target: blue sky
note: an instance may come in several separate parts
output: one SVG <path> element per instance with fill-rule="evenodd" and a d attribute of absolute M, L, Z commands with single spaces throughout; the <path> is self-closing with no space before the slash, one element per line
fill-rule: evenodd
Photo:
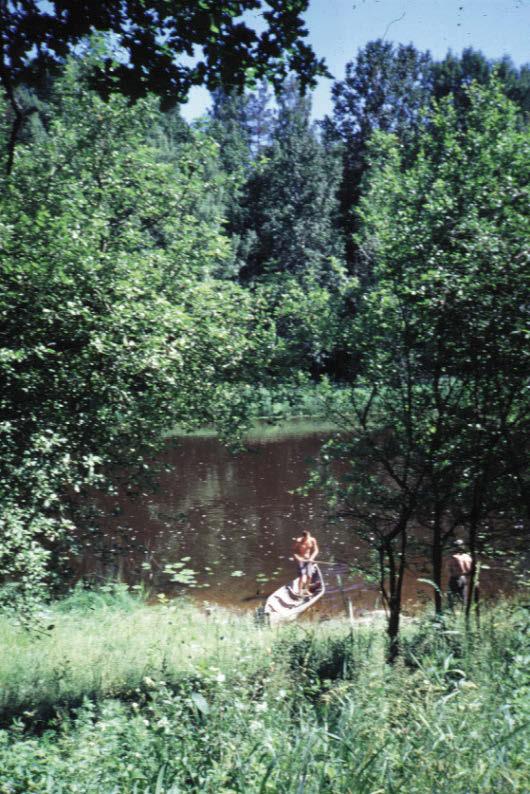
<path fill-rule="evenodd" d="M 518 66 L 530 60 L 530 0 L 311 0 L 305 18 L 309 33 L 308 40 L 318 55 L 325 58 L 329 69 L 336 79 L 343 79 L 345 64 L 354 58 L 359 48 L 371 40 L 381 38 L 398 43 L 413 43 L 419 50 L 429 50 L 435 58 L 442 58 L 448 50 L 459 53 L 467 46 L 480 50 L 489 58 L 499 58 L 507 53 Z M 321 80 L 313 95 L 313 116 L 320 119 L 331 110 L 331 80 Z M 190 120 L 203 114 L 210 103 L 206 89 L 194 89 L 187 104 L 182 109 L 184 117 Z"/>

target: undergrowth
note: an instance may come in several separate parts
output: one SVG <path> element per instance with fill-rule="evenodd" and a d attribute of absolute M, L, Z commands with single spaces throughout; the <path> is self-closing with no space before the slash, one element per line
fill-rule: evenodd
<path fill-rule="evenodd" d="M 466 631 L 459 615 L 442 624 L 426 619 L 404 627 L 402 658 L 392 668 L 385 664 L 384 644 L 379 627 L 363 626 L 350 631 L 343 621 L 292 627 L 277 632 L 253 626 L 249 618 L 218 612 L 208 617 L 187 603 L 149 607 L 139 602 L 111 603 L 64 605 L 50 612 L 55 625 L 46 638 L 36 639 L 2 623 L 2 638 L 11 647 L 2 651 L 3 702 L 18 709 L 0 733 L 0 793 L 15 794 L 25 792 L 150 794 L 260 792 L 295 794 L 393 794 L 486 794 L 529 791 L 528 749 L 529 713 L 527 614 L 523 606 L 502 604 L 484 615 L 481 627 Z M 50 707 L 45 718 L 36 705 L 44 698 Z M 73 694 L 67 708 L 64 703 L 64 691 Z"/>

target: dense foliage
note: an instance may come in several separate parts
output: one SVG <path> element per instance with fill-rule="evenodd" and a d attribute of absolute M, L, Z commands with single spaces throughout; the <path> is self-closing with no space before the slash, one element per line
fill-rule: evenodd
<path fill-rule="evenodd" d="M 481 632 L 466 634 L 460 620 L 451 620 L 445 629 L 426 621 L 405 626 L 404 665 L 386 666 L 378 626 L 359 626 L 351 636 L 340 622 L 273 633 L 254 627 L 247 619 L 219 612 L 207 618 L 182 604 L 162 608 L 133 605 L 125 599 L 79 593 L 51 615 L 57 626 L 36 645 L 0 620 L 2 643 L 0 666 L 12 704 L 18 701 L 20 717 L 0 731 L 0 790 L 14 794 L 29 792 L 177 792 L 297 792 L 331 793 L 391 791 L 401 794 L 462 794 L 499 791 L 523 794 L 528 784 L 527 639 L 528 620 L 522 608 L 503 606 L 485 615 Z"/>
<path fill-rule="evenodd" d="M 230 248 L 221 233 L 220 218 L 205 210 L 205 197 L 217 188 L 209 180 L 215 145 L 197 132 L 169 163 L 149 140 L 162 119 L 150 99 L 131 107 L 118 95 L 105 102 L 78 83 L 79 73 L 73 64 L 55 88 L 51 121 L 43 139 L 19 148 L 13 172 L 3 187 L 0 215 L 2 231 L 2 280 L 0 298 L 2 353 L 1 425 L 3 448 L 0 478 L 3 538 L 0 556 L 3 577 L 22 584 L 25 594 L 35 597 L 60 536 L 72 528 L 64 511 L 68 495 L 102 481 L 110 466 L 144 467 L 145 452 L 177 421 L 182 427 L 212 422 L 228 427 L 231 414 L 244 411 L 230 384 L 255 374 L 261 358 L 267 357 L 267 331 L 258 327 L 259 306 L 238 286 L 213 277 Z"/>
<path fill-rule="evenodd" d="M 441 555 L 456 532 L 467 539 L 472 556 L 471 591 L 477 576 L 477 554 L 495 539 L 491 528 L 498 517 L 520 531 L 529 515 L 528 200 L 529 70 L 469 50 L 436 63 L 428 53 L 380 41 L 367 43 L 334 87 L 334 117 L 312 124 L 309 99 L 298 91 L 324 69 L 304 42 L 304 0 L 261 2 L 0 2 L 0 78 L 3 88 L 0 128 L 0 480 L 0 660 L 0 791 L 263 792 L 446 792 L 526 791 L 527 620 L 517 606 L 500 607 L 474 626 L 467 615 L 444 615 Z M 324 448 L 312 482 L 327 495 L 333 517 L 348 521 L 374 553 L 375 569 L 388 614 L 388 643 L 371 627 L 345 635 L 341 625 L 273 636 L 249 620 L 210 610 L 208 619 L 180 601 L 154 608 L 109 585 L 97 594 L 78 586 L 66 601 L 43 606 L 54 592 L 68 590 L 72 560 L 98 521 L 84 522 L 92 496 L 153 477 L 152 457 L 174 425 L 185 430 L 209 425 L 232 443 L 265 404 L 271 419 L 297 402 L 293 384 L 313 385 L 341 430 Z M 401 625 L 403 575 L 420 536 L 437 613 L 433 621 Z M 196 83 L 215 89 L 211 114 L 189 126 L 173 105 Z M 258 33 L 240 15 L 264 8 L 265 31 Z M 190 583 L 184 560 L 166 564 L 175 582 Z M 196 64 L 176 58 L 196 45 L 203 49 Z M 262 77 L 282 88 L 274 105 Z"/>
<path fill-rule="evenodd" d="M 442 61 L 434 61 L 430 53 L 418 51 L 413 45 L 397 45 L 377 39 L 360 49 L 355 59 L 347 64 L 345 77 L 334 84 L 333 90 L 334 106 L 332 116 L 325 119 L 323 125 L 325 135 L 329 140 L 341 142 L 343 174 L 340 192 L 342 223 L 346 236 L 348 263 L 358 275 L 363 276 L 363 260 L 351 234 L 358 230 L 357 215 L 351 210 L 357 206 L 362 194 L 363 177 L 369 165 L 369 143 L 373 134 L 378 131 L 392 133 L 400 140 L 404 161 L 417 152 L 417 132 L 426 123 L 429 103 L 448 96 L 456 111 L 459 124 L 465 125 L 469 107 L 468 90 L 473 83 L 486 85 L 495 71 L 506 94 L 527 118 L 530 106 L 530 70 L 528 65 L 516 68 L 507 57 L 499 62 L 490 61 L 480 52 L 466 48 L 460 57 L 449 53 Z"/>
<path fill-rule="evenodd" d="M 305 41 L 307 32 L 300 15 L 307 9 L 308 0 L 276 0 L 270 3 L 259 0 L 233 0 L 222 4 L 214 0 L 167 1 L 163 0 L 102 0 L 97 3 L 80 3 L 76 0 L 54 0 L 46 4 L 30 0 L 3 0 L 0 4 L 0 83 L 11 106 L 12 124 L 7 146 L 7 172 L 11 170 L 15 145 L 25 120 L 38 109 L 35 104 L 22 101 L 16 86 L 41 84 L 63 67 L 66 56 L 85 45 L 88 35 L 102 34 L 105 45 L 91 62 L 91 82 L 105 98 L 116 90 L 134 99 L 153 93 L 161 97 L 164 107 L 168 108 L 185 99 L 192 86 L 205 84 L 210 88 L 233 86 L 240 89 L 264 76 L 279 86 L 291 70 L 297 73 L 304 85 L 314 85 L 316 75 L 328 73 L 324 64 Z M 250 11 L 260 12 L 266 28 L 260 31 L 247 23 Z"/>
<path fill-rule="evenodd" d="M 418 523 L 430 531 L 428 544 L 438 612 L 442 607 L 442 550 L 458 527 L 466 529 L 472 554 L 477 551 L 478 529 L 493 512 L 512 511 L 512 518 L 525 513 L 527 482 L 526 460 L 530 444 L 528 386 L 529 376 L 527 280 L 529 259 L 525 243 L 529 236 L 528 189 L 529 137 L 519 126 L 516 110 L 494 82 L 487 89 L 471 88 L 465 128 L 460 125 L 456 109 L 450 100 L 441 101 L 418 136 L 417 151 L 410 165 L 404 160 L 397 136 L 380 133 L 372 139 L 368 188 L 358 210 L 362 229 L 356 239 L 372 284 L 361 297 L 350 331 L 360 358 L 355 386 L 339 420 L 347 432 L 326 446 L 326 460 L 348 460 L 348 472 L 336 479 L 326 466 L 322 474 L 343 514 L 354 517 L 379 556 L 381 585 L 391 612 L 390 633 L 397 634 L 403 581 L 411 525 Z"/>
<path fill-rule="evenodd" d="M 285 0 L 270 3 L 259 0 L 232 0 L 223 4 L 209 0 L 172 2 L 128 0 L 101 0 L 97 4 L 89 3 L 80 4 L 77 0 L 57 0 L 44 4 L 34 1 L 13 0 L 1 4 L 1 57 L 0 76 L 4 88 L 12 89 L 17 83 L 39 80 L 50 69 L 62 66 L 65 56 L 94 31 L 108 35 L 113 49 L 104 55 L 96 71 L 97 82 L 105 93 L 115 89 L 135 99 L 153 91 L 170 105 L 183 100 L 191 86 L 205 83 L 210 88 L 230 85 L 242 88 L 250 78 L 266 77 L 279 84 L 291 70 L 297 72 L 305 83 L 313 83 L 315 75 L 326 71 L 304 39 L 308 36 L 301 17 L 308 4 L 307 0 Z M 260 33 L 243 16 L 250 11 L 260 13 L 267 25 Z M 201 48 L 201 57 L 196 64 L 185 63 L 185 56 L 192 55 L 194 47 Z"/>
<path fill-rule="evenodd" d="M 178 80 L 153 68 L 161 41 L 155 34 L 170 6 L 129 3 L 114 19 L 111 3 L 102 5 L 95 29 L 121 35 L 140 58 L 135 30 L 142 14 L 155 13 L 142 58 L 115 64 L 115 77 L 131 71 L 141 82 L 128 82 L 129 95 L 147 95 L 132 105 L 108 83 L 102 97 L 93 87 L 93 74 L 112 56 L 117 39 L 92 40 L 72 59 L 64 61 L 70 45 L 85 36 L 68 3 L 60 20 L 36 4 L 10 4 L 13 42 L 33 13 L 51 37 L 47 49 L 33 51 L 25 37 L 10 62 L 17 74 L 4 77 L 6 113 L 1 126 L 6 173 L 1 185 L 2 285 L 0 294 L 2 367 L 0 496 L 4 537 L 0 553 L 4 597 L 36 598 L 61 578 L 80 528 L 76 510 L 87 487 L 109 487 L 126 467 L 133 478 L 148 471 L 147 457 L 169 427 L 213 424 L 228 438 L 253 414 L 260 381 L 300 382 L 327 376 L 331 384 L 353 387 L 354 403 L 343 407 L 342 423 L 353 433 L 351 446 L 339 446 L 354 471 L 349 498 L 358 514 L 380 516 L 386 528 L 365 529 L 384 560 L 381 583 L 399 613 L 399 581 L 406 561 L 403 529 L 412 520 L 428 527 L 436 608 L 440 610 L 441 551 L 455 530 L 465 528 L 474 553 L 488 518 L 501 509 L 518 519 L 527 508 L 527 362 L 523 327 L 528 259 L 521 241 L 526 237 L 528 71 L 505 60 L 495 64 L 471 50 L 435 63 L 428 53 L 380 41 L 367 43 L 334 88 L 335 114 L 320 127 L 310 121 L 310 100 L 298 92 L 312 60 L 297 60 L 296 49 L 289 51 L 299 77 L 286 82 L 273 107 L 266 82 L 243 95 L 232 90 L 244 73 L 253 86 L 259 76 L 285 77 L 289 61 L 257 57 L 269 34 L 251 36 L 235 61 L 230 53 L 230 35 L 244 35 L 234 21 L 247 2 L 214 9 L 208 2 L 195 9 L 187 41 L 205 44 L 206 67 L 181 79 L 215 86 L 212 113 L 196 125 L 186 125 L 176 109 L 163 113 L 149 90 L 167 97 L 157 80 Z M 278 4 L 267 22 L 284 30 L 275 48 L 303 39 L 299 15 L 305 3 Z M 13 148 L 18 105 L 34 110 Z M 29 76 L 52 62 L 57 69 L 38 85 Z M 258 58 L 261 68 L 249 72 L 247 59 Z M 21 61 L 29 46 L 33 60 Z"/>

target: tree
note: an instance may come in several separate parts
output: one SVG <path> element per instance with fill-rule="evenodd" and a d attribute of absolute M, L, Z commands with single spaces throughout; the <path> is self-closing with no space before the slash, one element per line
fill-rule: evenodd
<path fill-rule="evenodd" d="M 241 183 L 248 174 L 252 160 L 251 145 L 251 134 L 247 122 L 247 116 L 248 94 L 239 94 L 235 92 L 227 92 L 219 89 L 212 94 L 212 107 L 209 113 L 208 133 L 218 142 L 220 150 L 220 160 L 226 173 Z"/>
<path fill-rule="evenodd" d="M 240 281 L 266 300 L 279 336 L 278 360 L 286 368 L 307 368 L 315 375 L 326 370 L 340 337 L 339 310 L 350 291 L 350 285 L 342 264 L 343 242 L 337 232 L 337 193 L 341 161 L 321 144 L 310 121 L 310 103 L 308 98 L 300 95 L 298 84 L 293 79 L 279 96 L 277 113 L 271 133 L 272 143 L 263 149 L 250 170 L 239 195 L 238 214 L 229 228 L 238 242 L 237 255 L 241 264 Z"/>
<path fill-rule="evenodd" d="M 489 59 L 482 53 L 471 48 L 465 48 L 460 56 L 456 56 L 449 52 L 443 60 L 432 64 L 432 96 L 438 100 L 449 95 L 453 97 L 454 104 L 458 111 L 463 122 L 469 106 L 468 90 L 473 82 L 482 85 L 487 85 L 494 71 L 505 93 L 526 115 L 530 110 L 530 69 L 528 65 L 524 65 L 518 69 L 509 58 L 505 57 L 498 61 Z"/>
<path fill-rule="evenodd" d="M 347 66 L 344 80 L 336 82 L 333 87 L 334 110 L 332 118 L 326 118 L 323 123 L 325 138 L 342 143 L 344 164 L 341 191 L 341 209 L 342 223 L 348 239 L 347 254 L 348 262 L 358 275 L 369 281 L 370 273 L 363 273 L 363 260 L 359 256 L 351 235 L 357 229 L 355 211 L 361 196 L 363 175 L 368 165 L 368 143 L 375 130 L 397 134 L 410 159 L 415 153 L 418 127 L 424 122 L 431 101 L 451 96 L 461 124 L 465 124 L 469 106 L 468 89 L 474 81 L 482 85 L 486 85 L 495 71 L 506 95 L 518 105 L 524 114 L 528 114 L 530 103 L 528 65 L 517 69 L 508 58 L 493 62 L 480 52 L 467 47 L 459 56 L 449 52 L 443 60 L 434 62 L 428 52 L 420 52 L 411 45 L 406 46 L 377 40 L 367 44 Z"/>
<path fill-rule="evenodd" d="M 436 107 L 419 137 L 417 154 L 412 163 L 404 161 L 398 139 L 381 132 L 371 144 L 372 169 L 359 211 L 361 227 L 356 243 L 371 261 L 376 281 L 358 303 L 358 313 L 351 325 L 353 343 L 360 353 L 359 372 L 343 422 L 349 429 L 349 437 L 336 439 L 324 453 L 349 465 L 346 473 L 323 475 L 343 513 L 354 516 L 378 554 L 382 588 L 389 607 L 390 659 L 397 653 L 402 580 L 414 521 L 428 530 L 437 613 L 442 609 L 442 556 L 444 547 L 458 526 L 467 531 L 475 576 L 480 527 L 486 531 L 485 519 L 511 503 L 519 517 L 527 504 L 524 493 L 528 475 L 525 461 L 530 445 L 529 358 L 527 339 L 528 304 L 525 295 L 530 263 L 523 243 L 528 237 L 528 133 L 520 128 L 517 109 L 503 94 L 501 86 L 494 82 L 482 89 L 475 85 L 469 89 L 466 125 L 462 127 L 456 105 L 449 97 Z"/>
<path fill-rule="evenodd" d="M 435 112 L 428 133 L 421 137 L 418 159 L 400 180 L 377 184 L 363 203 L 365 230 L 377 240 L 377 252 L 399 276 L 404 297 L 409 289 L 416 320 L 412 338 L 417 345 L 424 345 L 422 382 L 431 384 L 434 414 L 432 448 L 436 453 L 428 477 L 431 501 L 433 580 L 441 588 L 441 551 L 456 521 L 449 519 L 448 510 L 459 503 L 456 520 L 468 526 L 472 551 L 476 548 L 476 530 L 487 506 L 495 508 L 492 489 L 502 483 L 515 503 L 521 504 L 520 479 L 524 464 L 514 450 L 528 448 L 528 404 L 525 385 L 530 371 L 524 328 L 527 309 L 523 285 L 528 273 L 528 259 L 521 242 L 528 236 L 528 216 L 525 205 L 528 194 L 528 132 L 519 129 L 517 108 L 503 97 L 500 83 L 469 90 L 466 123 L 461 129 L 457 104 L 449 99 Z M 387 226 L 374 214 L 383 209 L 377 198 L 385 191 L 386 223 L 391 211 L 396 219 Z M 441 600 L 437 592 L 437 609 L 441 610 Z"/>
<path fill-rule="evenodd" d="M 98 64 L 94 64 L 93 83 L 104 97 L 117 90 L 134 100 L 151 92 L 161 97 L 163 105 L 167 107 L 185 99 L 191 86 L 204 84 L 212 90 L 221 86 L 242 88 L 247 82 L 266 77 L 279 86 L 291 70 L 297 73 L 303 85 L 312 85 L 317 75 L 327 73 L 322 60 L 318 60 L 304 40 L 307 35 L 301 16 L 308 6 L 308 0 L 281 0 L 269 3 L 258 0 L 234 0 L 221 4 L 213 0 L 166 1 L 162 0 L 103 0 L 97 3 L 80 3 L 76 0 L 53 0 L 49 5 L 33 0 L 0 0 L 0 80 L 15 116 L 9 144 L 12 152 L 20 127 L 31 108 L 24 108 L 17 99 L 15 88 L 19 84 L 31 85 L 42 80 L 43 76 L 63 65 L 67 55 L 94 32 L 105 34 L 110 51 L 103 52 Z M 249 11 L 260 12 L 267 25 L 260 34 L 240 17 Z M 192 55 L 196 46 L 202 51 L 195 64 L 183 63 L 183 57 Z"/>
<path fill-rule="evenodd" d="M 530 110 L 530 64 L 524 64 L 517 70 L 509 58 L 505 57 L 496 64 L 496 73 L 503 84 L 506 95 L 520 108 L 526 121 L 528 121 Z"/>
<path fill-rule="evenodd" d="M 152 128 L 163 123 L 154 101 L 142 100 L 133 108 L 118 94 L 105 102 L 84 87 L 73 63 L 56 87 L 55 114 L 46 140 L 38 145 L 21 145 L 11 177 L 4 182 L 0 207 L 2 238 L 2 275 L 0 293 L 1 438 L 0 489 L 1 520 L 0 571 L 7 598 L 15 591 L 28 602 L 43 594 L 52 581 L 54 556 L 61 543 L 69 553 L 75 528 L 68 510 L 70 496 L 90 485 L 106 487 L 116 467 L 144 470 L 146 457 L 161 441 L 163 432 L 177 423 L 185 428 L 212 422 L 225 432 L 245 413 L 248 396 L 244 384 L 268 347 L 251 298 L 235 284 L 218 281 L 213 275 L 230 246 L 221 233 L 221 218 L 205 218 L 202 209 L 210 160 L 216 156 L 213 143 L 198 133 L 180 147 L 179 157 L 168 162 L 152 144 Z"/>
<path fill-rule="evenodd" d="M 476 51 L 471 48 L 465 48 L 460 56 L 448 52 L 442 61 L 433 63 L 432 67 L 433 81 L 433 97 L 438 100 L 451 94 L 455 108 L 466 111 L 469 107 L 469 88 L 473 82 L 483 85 L 487 83 L 491 77 L 492 63 L 482 52 Z"/>
<path fill-rule="evenodd" d="M 412 142 L 423 112 L 429 101 L 431 80 L 431 58 L 429 52 L 421 53 L 412 45 L 395 45 L 380 39 L 368 43 L 364 48 L 360 49 L 355 60 L 347 63 L 345 79 L 335 83 L 332 91 L 334 106 L 332 119 L 328 118 L 323 122 L 326 138 L 341 141 L 343 154 L 343 172 L 340 198 L 343 230 L 348 240 L 347 254 L 350 267 L 355 263 L 355 247 L 351 236 L 356 228 L 354 209 L 358 202 L 361 192 L 361 181 L 367 165 L 368 142 L 374 132 L 381 131 L 396 134 L 406 146 Z"/>
<path fill-rule="evenodd" d="M 183 99 L 192 85 L 206 84 L 210 90 L 222 86 L 243 87 L 248 79 L 267 77 L 279 86 L 291 71 L 297 72 L 303 85 L 311 84 L 317 75 L 325 72 L 323 65 L 304 41 L 307 35 L 301 16 L 308 6 L 307 0 L 286 0 L 270 3 L 259 0 L 235 0 L 222 4 L 208 0 L 178 2 L 102 0 L 96 4 L 80 4 L 75 0 L 54 0 L 46 6 L 33 0 L 2 0 L 0 8 L 2 19 L 2 78 L 5 88 L 21 83 L 30 83 L 54 67 L 60 66 L 73 48 L 94 31 L 112 35 L 112 47 L 117 57 L 105 56 L 100 68 L 99 85 L 106 93 L 117 90 L 135 99 L 154 92 L 171 104 Z M 248 11 L 261 12 L 266 24 L 265 30 L 259 33 L 240 17 Z M 177 57 L 191 54 L 194 46 L 202 48 L 201 59 L 194 65 L 179 63 Z"/>
<path fill-rule="evenodd" d="M 246 107 L 246 125 L 248 129 L 251 151 L 255 160 L 257 160 L 265 148 L 270 145 L 273 137 L 274 121 L 275 115 L 273 109 L 269 107 L 271 100 L 271 96 L 268 83 L 262 80 L 256 91 L 248 94 L 248 99 Z M 282 90 L 277 94 L 281 98 Z"/>
<path fill-rule="evenodd" d="M 246 249 L 241 244 L 246 232 L 246 215 L 244 205 L 246 184 L 251 175 L 265 143 L 269 141 L 272 129 L 273 112 L 268 107 L 270 96 L 267 84 L 262 81 L 257 92 L 240 94 L 234 91 L 227 92 L 220 89 L 212 94 L 213 104 L 206 127 L 207 131 L 219 145 L 219 159 L 224 177 L 224 198 L 223 205 L 226 222 L 226 230 L 231 239 L 234 253 L 231 271 L 237 277 L 244 264 L 243 257 Z"/>
<path fill-rule="evenodd" d="M 248 179 L 245 191 L 242 239 L 247 238 L 244 267 L 240 276 L 245 283 L 267 275 L 285 273 L 293 275 L 302 281 L 305 277 L 312 278 L 322 285 L 333 283 L 335 275 L 331 262 L 333 258 L 341 260 L 342 246 L 335 227 L 337 208 L 337 194 L 340 163 L 320 143 L 309 120 L 310 106 L 308 99 L 300 96 L 297 84 L 293 82 L 279 98 L 279 112 L 275 123 L 272 145 L 263 151 L 263 155 Z"/>

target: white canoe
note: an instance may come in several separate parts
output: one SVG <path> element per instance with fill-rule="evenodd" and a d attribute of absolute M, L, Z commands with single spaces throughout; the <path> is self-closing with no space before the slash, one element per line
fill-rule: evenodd
<path fill-rule="evenodd" d="M 299 595 L 299 577 L 288 585 L 284 585 L 269 596 L 264 607 L 264 612 L 268 617 L 270 624 L 274 625 L 280 622 L 288 622 L 294 620 L 313 605 L 324 595 L 325 589 L 324 581 L 319 568 L 316 564 L 309 587 L 311 595 L 307 596 Z"/>

